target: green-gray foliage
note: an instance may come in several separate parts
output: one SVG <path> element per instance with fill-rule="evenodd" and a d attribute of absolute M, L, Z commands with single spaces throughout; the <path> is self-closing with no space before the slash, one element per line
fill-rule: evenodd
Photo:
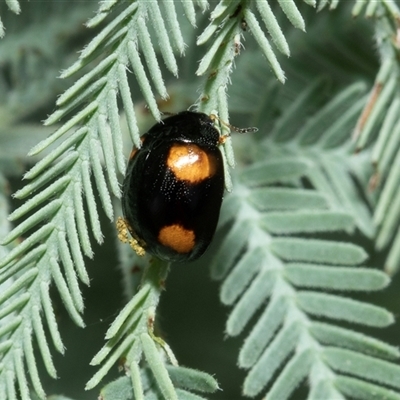
<path fill-rule="evenodd" d="M 340 93 L 315 115 L 309 117 L 308 121 L 318 120 L 323 128 L 316 132 L 317 127 L 307 131 L 300 124 L 296 130 L 302 134 L 301 140 L 286 139 L 277 141 L 281 137 L 275 130 L 285 125 L 287 135 L 290 112 L 284 113 L 270 133 L 270 137 L 261 142 L 253 163 L 239 174 L 234 191 L 227 200 L 229 215 L 222 215 L 223 222 L 232 225 L 213 260 L 212 273 L 217 280 L 225 277 L 221 290 L 221 300 L 228 305 L 235 305 L 227 321 L 227 334 L 235 336 L 242 332 L 252 317 L 268 298 L 269 302 L 246 339 L 239 355 L 239 366 L 250 369 L 244 384 L 244 393 L 249 396 L 257 395 L 273 378 L 284 362 L 288 362 L 268 393 L 267 398 L 286 398 L 304 378 L 309 376 L 310 398 L 341 398 L 341 392 L 336 385 L 340 370 L 334 374 L 329 357 L 343 347 L 356 351 L 345 353 L 350 363 L 359 351 L 392 358 L 398 356 L 398 349 L 391 347 L 386 354 L 379 353 L 383 342 L 374 341 L 367 345 L 367 338 L 351 329 L 338 329 L 334 323 L 320 323 L 317 318 L 381 327 L 393 323 L 393 316 L 381 308 L 349 298 L 344 292 L 380 290 L 388 284 L 389 279 L 383 272 L 358 266 L 367 260 L 363 249 L 352 244 L 333 240 L 322 240 L 300 235 L 340 231 L 354 232 L 356 226 L 370 235 L 370 229 L 361 223 L 369 218 L 368 212 L 360 207 L 361 199 L 357 199 L 355 187 L 344 193 L 354 197 L 347 202 L 337 198 L 335 179 L 329 179 L 335 172 L 350 180 L 351 166 L 346 164 L 349 153 L 348 139 L 344 139 L 335 147 L 327 146 L 321 161 L 321 150 L 332 135 L 337 139 L 341 128 L 326 130 L 325 126 L 334 127 L 338 107 L 342 105 L 338 98 L 353 104 L 364 88 L 356 83 L 357 89 L 351 87 Z M 307 93 L 297 107 L 298 115 L 303 115 L 315 94 L 313 89 Z M 369 379 L 368 369 L 363 373 L 359 368 L 360 377 Z M 322 384 L 327 395 L 323 397 L 318 389 Z M 400 367 L 392 365 L 394 377 Z M 313 135 L 317 140 L 310 141 L 307 135 Z M 339 293 L 323 293 L 321 289 Z"/>
<path fill-rule="evenodd" d="M 0 38 L 7 34 L 0 42 L 0 239 L 0 399 L 46 399 L 41 363 L 52 378 L 58 377 L 52 352 L 66 353 L 51 287 L 55 287 L 74 324 L 84 328 L 82 284 L 91 284 L 86 259 L 95 258 L 94 244 L 108 243 L 118 252 L 127 302 L 105 332 L 106 342 L 90 362 L 98 368 L 86 385 L 87 391 L 100 385 L 102 399 L 203 399 L 219 392 L 218 377 L 179 365 L 172 349 L 159 334 L 168 315 L 158 317 L 157 310 L 170 266 L 158 260 L 140 259 L 126 246 L 104 237 L 100 208 L 112 223 L 120 214 L 120 184 L 131 143 L 139 147 L 143 120 L 160 120 L 162 104 L 168 112 L 193 106 L 199 111 L 218 114 L 221 134 L 229 134 L 229 123 L 259 127 L 259 132 L 226 139 L 223 148 L 228 193 L 221 212 L 219 245 L 211 254 L 211 277 L 221 281 L 220 301 L 231 308 L 226 324 L 226 334 L 231 337 L 241 335 L 244 342 L 237 355 L 239 367 L 247 371 L 242 389 L 245 396 L 286 400 L 306 381 L 309 399 L 381 398 L 400 399 L 399 349 L 370 334 L 370 328 L 384 328 L 394 322 L 393 314 L 364 295 L 387 288 L 390 280 L 381 267 L 393 274 L 400 266 L 400 127 L 397 118 L 400 108 L 397 22 L 400 18 L 397 3 L 389 0 L 371 1 L 308 0 L 162 1 L 150 0 L 67 3 L 54 0 L 45 5 L 7 0 L 0 8 Z M 8 217 L 8 179 L 21 175 L 29 146 L 34 145 L 29 154 L 36 162 L 24 176 L 28 182 L 13 195 L 22 202 Z M 52 105 L 54 96 L 67 87 L 41 128 L 34 124 Z M 119 363 L 126 374 L 106 384 L 107 375 Z M 356 24 L 350 36 L 343 33 L 342 25 Z M 379 68 L 373 55 L 372 36 L 379 52 Z M 65 87 L 54 79 L 59 68 L 61 73 Z M 331 32 L 330 49 L 323 41 L 327 32 Z M 85 19 L 86 27 L 76 33 L 76 25 Z M 91 36 L 85 47 L 80 36 Z M 381 266 L 378 256 L 388 257 Z M 10 10 L 21 16 L 8 17 Z M 59 44 L 62 36 L 69 45 Z"/>

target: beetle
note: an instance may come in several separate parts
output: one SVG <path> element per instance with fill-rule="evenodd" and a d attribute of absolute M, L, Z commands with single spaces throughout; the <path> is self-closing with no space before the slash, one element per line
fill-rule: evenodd
<path fill-rule="evenodd" d="M 142 147 L 133 149 L 128 164 L 122 190 L 122 207 L 124 219 L 117 222 L 120 240 L 129 241 L 136 252 L 141 255 L 147 252 L 163 260 L 170 262 L 182 262 L 196 260 L 205 252 L 214 235 L 217 225 L 224 192 L 224 168 L 222 155 L 219 146 L 224 141 L 215 127 L 213 118 L 201 112 L 182 111 L 157 123 L 146 133 L 142 136 Z M 127 240 L 127 230 L 131 235 L 134 240 Z"/>

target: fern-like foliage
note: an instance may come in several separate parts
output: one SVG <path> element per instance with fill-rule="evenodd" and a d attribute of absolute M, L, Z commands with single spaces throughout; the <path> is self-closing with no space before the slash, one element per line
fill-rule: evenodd
<path fill-rule="evenodd" d="M 69 136 L 32 168 L 24 177 L 32 181 L 16 194 L 17 199 L 34 195 L 10 216 L 11 221 L 26 217 L 13 231 L 4 238 L 3 244 L 10 243 L 23 234 L 27 238 L 2 259 L 1 281 L 13 276 L 18 277 L 9 288 L 1 294 L 0 301 L 3 305 L 2 316 L 11 315 L 0 334 L 4 338 L 2 362 L 4 366 L 0 375 L 0 398 L 17 399 L 16 385 L 23 399 L 29 399 L 28 381 L 24 368 L 25 362 L 30 375 L 32 384 L 40 398 L 44 398 L 45 394 L 39 378 L 35 360 L 33 339 L 36 338 L 47 371 L 54 379 L 56 375 L 45 330 L 47 324 L 51 339 L 57 351 L 63 354 L 64 348 L 57 325 L 49 293 L 50 284 L 54 281 L 68 312 L 78 326 L 84 326 L 81 314 L 83 310 L 83 300 L 79 286 L 79 281 L 90 284 L 83 256 L 92 257 L 93 253 L 90 241 L 88 223 L 86 219 L 84 201 L 88 208 L 92 234 L 99 244 L 103 240 L 91 177 L 92 172 L 101 201 L 107 216 L 112 220 L 113 214 L 110 191 L 116 196 L 120 195 L 117 172 L 123 173 L 125 169 L 116 95 L 120 92 L 130 131 L 135 143 L 139 145 L 139 137 L 127 75 L 128 64 L 132 66 L 149 107 L 158 120 L 160 115 L 137 48 L 142 48 L 154 85 L 163 98 L 167 95 L 146 22 L 150 17 L 158 28 L 156 35 L 161 44 L 163 58 L 168 68 L 176 75 L 177 69 L 173 47 L 183 52 L 183 42 L 176 19 L 168 19 L 176 33 L 171 38 L 167 35 L 158 2 L 141 1 L 130 4 L 121 4 L 119 11 L 82 52 L 78 61 L 68 70 L 63 73 L 63 78 L 78 71 L 99 56 L 102 60 L 96 67 L 88 72 L 57 100 L 59 109 L 47 119 L 46 124 L 54 123 L 68 115 L 69 119 L 51 135 L 32 150 L 31 154 L 38 154 L 71 130 L 76 129 Z M 101 4 L 97 15 L 87 23 L 90 27 L 96 25 L 109 14 L 112 8 L 118 7 L 117 2 L 107 2 Z M 176 15 L 173 3 L 168 5 L 170 17 Z M 103 170 L 101 157 L 104 157 L 106 169 Z"/>
<path fill-rule="evenodd" d="M 36 338 L 48 374 L 55 378 L 56 372 L 45 331 L 47 325 L 53 345 L 62 354 L 64 349 L 52 306 L 49 291 L 50 284 L 54 282 L 71 317 L 78 326 L 84 326 L 81 315 L 84 305 L 78 281 L 90 284 L 83 256 L 93 257 L 84 201 L 88 207 L 92 234 L 99 244 L 103 240 L 91 177 L 93 175 L 103 208 L 108 218 L 113 219 L 113 210 L 110 193 L 120 196 L 117 174 L 125 171 L 117 97 L 120 93 L 133 143 L 140 147 L 140 139 L 126 69 L 131 66 L 150 110 L 156 119 L 161 119 L 151 84 L 164 99 L 167 93 L 152 40 L 158 40 L 165 65 L 173 74 L 177 75 L 177 64 L 174 49 L 183 54 L 184 44 L 173 2 L 161 6 L 168 15 L 168 28 L 174 33 L 169 37 L 158 1 L 138 1 L 130 4 L 114 1 L 101 3 L 97 15 L 86 24 L 90 27 L 98 26 L 115 8 L 114 17 L 87 46 L 76 63 L 62 74 L 63 79 L 79 71 L 95 60 L 99 63 L 81 78 L 57 100 L 58 109 L 44 122 L 49 125 L 68 117 L 61 127 L 31 151 L 30 155 L 37 155 L 68 133 L 68 137 L 32 168 L 24 177 L 32 181 L 14 195 L 20 199 L 34 195 L 10 216 L 11 221 L 26 217 L 16 228 L 3 239 L 3 244 L 11 243 L 21 235 L 28 237 L 1 260 L 3 282 L 12 277 L 18 277 L 1 295 L 0 301 L 3 305 L 2 317 L 7 317 L 1 335 L 4 339 L 3 343 L 2 372 L 0 376 L 0 398 L 17 399 L 17 389 L 23 399 L 29 399 L 30 395 L 24 362 L 28 370 L 34 390 L 40 398 L 45 398 L 45 393 L 40 381 L 35 359 L 33 339 Z M 160 356 L 152 338 L 140 331 L 140 340 L 148 361 L 163 376 L 168 376 L 164 367 L 160 369 Z M 195 23 L 194 3 L 184 1 L 184 9 L 191 23 Z M 174 388 L 169 378 L 161 381 L 162 391 L 169 399 Z M 133 371 L 137 370 L 140 357 L 136 351 L 135 364 L 130 365 Z M 150 18 L 155 28 L 152 37 L 146 22 Z M 125 341 L 122 352 L 134 343 Z M 142 56 L 147 64 L 149 79 L 142 62 Z M 198 4 L 204 9 L 208 3 L 198 0 Z M 109 360 L 98 376 L 111 365 Z M 111 361 L 123 353 L 116 351 Z M 96 376 L 88 386 L 94 387 Z M 102 157 L 106 165 L 103 170 Z"/>
<path fill-rule="evenodd" d="M 375 33 L 380 52 L 381 66 L 364 108 L 354 129 L 353 135 L 357 142 L 357 150 L 361 151 L 374 140 L 373 150 L 371 154 L 371 162 L 376 170 L 370 181 L 370 190 L 378 192 L 379 200 L 374 212 L 374 223 L 378 231 L 375 246 L 378 251 L 389 249 L 385 267 L 386 271 L 392 274 L 400 268 L 400 232 L 397 227 L 400 221 L 400 205 L 398 185 L 400 181 L 399 169 L 400 155 L 398 146 L 400 135 L 400 125 L 396 122 L 399 109 L 399 98 L 398 94 L 400 89 L 399 79 L 398 52 L 399 44 L 397 35 L 400 10 L 396 2 L 388 1 L 365 1 L 357 0 L 352 11 L 353 16 L 357 18 L 364 10 L 366 18 L 375 18 Z M 320 10 L 327 5 L 329 1 L 320 1 L 319 6 Z M 339 1 L 329 3 L 331 8 L 336 8 Z"/>
<path fill-rule="evenodd" d="M 215 391 L 215 381 L 210 380 L 209 375 L 193 370 L 187 368 L 168 366 L 167 371 L 176 390 L 176 395 L 172 395 L 173 399 L 177 395 L 179 399 L 186 400 L 204 400 L 205 398 L 191 391 L 204 392 L 206 393 Z M 121 377 L 107 385 L 101 390 L 102 399 L 107 400 L 115 400 L 116 398 L 125 399 L 136 399 L 141 397 L 135 397 L 138 389 L 132 389 L 132 383 L 128 377 Z M 154 377 L 148 369 L 142 369 L 140 375 L 140 388 L 143 392 L 142 398 L 151 399 L 161 399 L 163 395 L 154 379 Z"/>
<path fill-rule="evenodd" d="M 396 3 L 387 1 L 377 2 L 357 2 L 353 14 L 358 15 L 366 5 L 366 16 L 376 18 L 376 35 L 379 46 L 381 61 L 381 67 L 376 79 L 363 112 L 360 117 L 354 134 L 358 139 L 357 143 L 360 149 L 377 136 L 371 156 L 371 161 L 376 170 L 370 182 L 370 190 L 378 192 L 379 200 L 374 212 L 374 222 L 378 229 L 378 233 L 375 245 L 378 250 L 390 249 L 386 262 L 385 269 L 390 273 L 396 272 L 400 267 L 400 232 L 398 228 L 400 217 L 399 185 L 400 179 L 399 170 L 400 154 L 399 150 L 400 128 L 397 119 L 399 108 L 400 72 L 398 64 L 398 21 L 400 17 L 400 10 Z"/>
<path fill-rule="evenodd" d="M 306 111 L 321 91 L 320 81 L 305 90 L 277 121 L 268 138 L 259 144 L 252 164 L 242 170 L 235 184 L 235 191 L 227 198 L 221 222 L 231 226 L 212 264 L 212 274 L 215 279 L 224 279 L 221 290 L 221 301 L 234 307 L 227 321 L 226 332 L 234 337 L 243 331 L 258 310 L 258 317 L 239 352 L 239 366 L 250 370 L 243 385 L 243 394 L 253 397 L 264 391 L 267 399 L 287 399 L 300 383 L 307 379 L 310 389 L 308 399 L 331 399 L 358 398 L 369 399 L 372 392 L 380 398 L 400 398 L 398 376 L 400 367 L 390 362 L 400 356 L 397 348 L 362 334 L 351 328 L 338 327 L 336 322 L 343 321 L 356 325 L 384 327 L 394 322 L 393 316 L 385 310 L 362 301 L 352 299 L 345 295 L 349 291 L 366 292 L 383 289 L 390 281 L 384 273 L 361 265 L 368 257 L 362 248 L 351 243 L 330 239 L 329 235 L 339 232 L 353 233 L 356 227 L 369 236 L 373 234 L 371 218 L 358 193 L 349 158 L 353 146 L 349 142 L 350 134 L 365 101 L 365 86 L 357 83 L 339 93 L 318 112 L 305 120 Z M 314 238 L 315 234 L 327 236 L 324 240 Z"/>
<path fill-rule="evenodd" d="M 134 398 L 139 399 L 153 395 L 160 395 L 166 399 L 190 398 L 191 394 L 184 389 L 206 392 L 213 392 L 218 389 L 218 383 L 210 376 L 201 372 L 184 368 L 178 367 L 176 359 L 168 345 L 160 338 L 154 336 L 155 311 L 157 306 L 167 273 L 168 267 L 164 262 L 154 260 L 146 269 L 143 276 L 143 283 L 140 289 L 124 308 L 109 328 L 106 334 L 107 343 L 92 360 L 91 365 L 103 365 L 88 383 L 85 389 L 91 389 L 99 383 L 121 356 L 125 355 L 125 367 L 131 379 L 119 379 L 106 386 L 102 392 L 105 399 L 112 399 L 118 391 L 124 391 L 133 392 Z M 143 356 L 148 366 L 147 370 L 140 370 L 140 362 Z M 167 357 L 172 365 L 168 367 L 163 357 Z M 154 378 L 148 375 L 151 370 Z M 160 350 L 165 352 L 164 356 Z"/>
<path fill-rule="evenodd" d="M 266 34 L 260 25 L 258 19 L 262 20 L 277 49 L 286 56 L 290 55 L 289 46 L 268 1 L 262 0 L 255 0 L 255 4 L 259 17 L 254 13 L 250 3 L 238 0 L 228 2 L 220 1 L 210 15 L 210 22 L 197 39 L 197 46 L 208 42 L 213 41 L 206 53 L 202 58 L 196 73 L 198 76 L 207 75 L 207 79 L 203 85 L 201 94 L 197 102 L 197 110 L 209 114 L 216 111 L 222 121 L 229 122 L 228 99 L 227 95 L 228 85 L 234 64 L 235 57 L 239 55 L 242 45 L 243 32 L 249 30 L 254 37 L 259 47 L 279 81 L 284 82 L 285 78 L 284 72 L 271 46 Z M 293 26 L 298 29 L 305 30 L 305 22 L 294 1 L 279 1 L 279 5 Z M 224 146 L 224 154 L 227 166 L 234 167 L 234 159 L 230 140 L 228 139 Z M 225 184 L 228 190 L 232 190 L 232 183 L 227 169 Z M 222 124 L 221 129 L 223 134 L 229 133 L 228 125 Z M 307 4 L 315 6 L 315 0 L 304 0 Z"/>

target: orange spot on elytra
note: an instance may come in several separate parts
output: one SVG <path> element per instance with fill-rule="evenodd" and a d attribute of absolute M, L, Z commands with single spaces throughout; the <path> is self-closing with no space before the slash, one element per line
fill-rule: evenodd
<path fill-rule="evenodd" d="M 215 156 L 208 154 L 198 146 L 194 144 L 177 144 L 172 146 L 167 158 L 167 165 L 178 180 L 184 180 L 194 184 L 202 181 L 214 175 L 217 168 Z"/>
<path fill-rule="evenodd" d="M 193 250 L 195 243 L 195 235 L 193 231 L 186 229 L 182 226 L 178 224 L 174 224 L 172 225 L 166 226 L 160 229 L 158 237 L 159 242 L 165 246 L 170 248 L 175 251 L 179 253 L 187 253 Z"/>

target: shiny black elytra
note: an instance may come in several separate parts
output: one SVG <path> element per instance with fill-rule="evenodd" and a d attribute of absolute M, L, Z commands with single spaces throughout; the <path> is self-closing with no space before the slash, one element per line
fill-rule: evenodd
<path fill-rule="evenodd" d="M 224 191 L 224 170 L 221 152 L 219 148 L 220 136 L 209 116 L 202 113 L 185 111 L 169 117 L 154 125 L 142 138 L 142 148 L 132 150 L 123 185 L 122 207 L 126 225 L 131 234 L 145 251 L 166 261 L 179 262 L 195 260 L 203 254 L 209 245 L 216 230 Z"/>

